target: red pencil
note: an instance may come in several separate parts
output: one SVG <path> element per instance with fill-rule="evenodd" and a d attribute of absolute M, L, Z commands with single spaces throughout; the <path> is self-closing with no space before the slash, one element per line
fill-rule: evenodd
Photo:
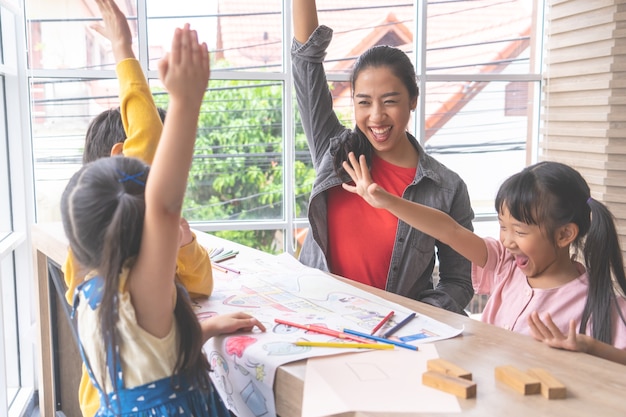
<path fill-rule="evenodd" d="M 335 330 L 320 326 L 313 325 L 307 324 L 301 324 L 288 321 L 277 318 L 275 318 L 275 322 L 281 324 L 303 329 L 314 332 L 343 339 L 348 339 L 359 342 L 364 343 L 371 343 L 371 340 L 365 339 L 360 337 Z"/>
<path fill-rule="evenodd" d="M 371 335 L 373 335 L 394 315 L 394 311 L 391 311 L 375 326 L 371 333 Z"/>

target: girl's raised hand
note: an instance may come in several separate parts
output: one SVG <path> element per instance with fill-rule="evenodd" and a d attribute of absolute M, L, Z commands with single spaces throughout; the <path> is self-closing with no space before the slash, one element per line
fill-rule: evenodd
<path fill-rule="evenodd" d="M 385 208 L 386 198 L 391 196 L 389 193 L 377 184 L 373 182 L 367 164 L 365 156 L 361 155 L 358 160 L 352 151 L 348 154 L 349 161 L 343 161 L 343 167 L 352 179 L 355 185 L 344 183 L 341 185 L 345 190 L 359 195 L 368 203 L 375 208 Z"/>
<path fill-rule="evenodd" d="M 209 55 L 206 43 L 199 43 L 196 30 L 191 30 L 188 23 L 182 28 L 177 28 L 173 36 L 171 51 L 162 58 L 158 65 L 160 78 L 172 98 L 185 100 L 200 105 L 206 89 L 210 75 Z"/>

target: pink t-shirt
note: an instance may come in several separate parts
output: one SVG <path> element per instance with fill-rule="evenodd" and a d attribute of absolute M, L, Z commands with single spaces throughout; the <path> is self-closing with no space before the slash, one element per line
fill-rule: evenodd
<path fill-rule="evenodd" d="M 563 333 L 567 334 L 570 320 L 574 319 L 579 327 L 587 295 L 588 283 L 588 276 L 583 265 L 577 264 L 581 275 L 576 279 L 560 287 L 548 289 L 531 288 L 526 277 L 517 267 L 514 259 L 499 241 L 492 238 L 484 238 L 488 252 L 487 264 L 482 268 L 472 264 L 472 281 L 476 294 L 490 294 L 482 315 L 482 321 L 523 334 L 530 335 L 528 317 L 535 310 L 542 316 L 549 312 L 553 320 Z M 626 326 L 615 311 L 613 318 L 614 346 L 626 350 Z M 618 296 L 618 306 L 626 318 L 626 299 Z M 591 334 L 588 327 L 586 333 Z"/>

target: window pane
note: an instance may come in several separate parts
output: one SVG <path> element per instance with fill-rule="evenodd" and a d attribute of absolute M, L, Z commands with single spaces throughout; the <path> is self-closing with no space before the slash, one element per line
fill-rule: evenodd
<path fill-rule="evenodd" d="M 221 238 L 269 253 L 278 254 L 285 252 L 284 235 L 284 230 L 226 230 L 213 233 L 212 234 Z"/>
<path fill-rule="evenodd" d="M 214 60 L 220 61 L 216 68 L 241 71 L 261 71 L 279 72 L 283 70 L 282 15 L 282 0 L 269 0 L 259 1 L 239 0 L 198 2 L 194 0 L 180 0 L 175 2 L 148 2 L 148 25 L 150 52 L 150 68 L 155 70 L 157 61 L 170 46 L 173 29 L 187 23 L 198 30 L 199 38 L 208 44 Z"/>
<path fill-rule="evenodd" d="M 532 8 L 535 1 L 527 0 L 510 1 L 490 0 L 474 0 L 470 1 L 430 2 L 427 7 L 427 48 L 426 59 L 427 71 L 448 74 L 492 74 L 506 72 L 519 74 L 529 72 L 529 48 L 533 27 Z"/>
<path fill-rule="evenodd" d="M 81 166 L 85 135 L 89 123 L 97 114 L 119 104 L 117 80 L 95 80 L 87 81 L 76 79 L 31 79 L 33 117 L 31 122 L 32 130 L 38 221 L 60 221 L 59 203 L 61 194 L 69 178 Z"/>
<path fill-rule="evenodd" d="M 278 81 L 226 80 L 212 80 L 200 114 L 195 154 L 189 178 L 183 216 L 190 221 L 265 220 L 283 218 L 283 131 L 282 123 L 283 83 Z M 160 107 L 167 108 L 167 95 L 157 93 L 155 100 Z M 158 91 L 159 87 L 154 86 L 153 91 Z"/>
<path fill-rule="evenodd" d="M 522 169 L 526 164 L 526 146 L 532 135 L 529 125 L 533 109 L 531 100 L 533 84 L 498 82 L 436 83 L 426 83 L 426 151 L 458 173 L 468 186 L 473 208 L 476 214 L 495 212 L 493 201 L 499 187 L 503 180 Z"/>
<path fill-rule="evenodd" d="M 355 58 L 371 47 L 377 45 L 389 45 L 397 47 L 405 51 L 413 60 L 413 38 L 415 19 L 416 14 L 411 2 L 370 0 L 352 0 L 342 1 L 339 8 L 337 0 L 318 0 L 317 5 L 320 24 L 328 26 L 333 29 L 333 39 L 329 47 L 325 62 L 326 69 L 328 74 L 349 73 Z"/>
<path fill-rule="evenodd" d="M 89 27 L 95 23 L 101 24 L 101 20 L 95 4 L 88 6 L 86 2 L 72 2 L 65 0 L 53 1 L 42 1 L 26 0 L 26 7 L 29 50 L 29 67 L 33 69 L 100 69 L 103 63 L 113 63 L 110 42 Z M 136 9 L 134 3 L 130 4 L 133 10 L 127 10 L 127 2 L 118 2 L 120 9 L 129 17 L 131 30 L 136 40 Z M 115 69 L 112 65 L 105 69 Z"/>
<path fill-rule="evenodd" d="M 283 219 L 283 193 L 282 82 L 213 80 L 201 111 L 194 160 L 189 179 L 184 215 L 189 221 L 249 220 L 254 219 Z M 35 173 L 37 185 L 38 215 L 40 221 L 59 220 L 58 204 L 60 195 L 68 179 L 81 165 L 85 134 L 89 123 L 97 114 L 119 104 L 117 80 L 52 80 L 38 79 L 33 81 L 33 91 L 39 91 L 39 99 L 34 101 L 33 138 L 35 157 Z M 167 108 L 167 95 L 158 82 L 154 80 L 153 89 L 158 107 Z"/>

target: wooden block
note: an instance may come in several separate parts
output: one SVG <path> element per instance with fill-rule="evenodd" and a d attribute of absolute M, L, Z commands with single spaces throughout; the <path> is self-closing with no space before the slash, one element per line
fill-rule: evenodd
<path fill-rule="evenodd" d="M 439 359 L 432 359 L 427 361 L 427 368 L 429 371 L 433 371 L 469 380 L 472 380 L 472 373 L 446 360 L 438 358 Z"/>
<path fill-rule="evenodd" d="M 499 381 L 505 383 L 515 390 L 524 395 L 537 394 L 540 392 L 541 386 L 540 381 L 536 378 L 510 365 L 503 366 L 495 367 L 495 378 Z"/>
<path fill-rule="evenodd" d="M 476 389 L 477 391 L 476 383 L 466 379 L 433 371 L 428 371 L 422 374 L 422 383 L 427 386 L 455 395 L 462 398 L 472 398 L 476 397 Z"/>
<path fill-rule="evenodd" d="M 531 368 L 526 372 L 530 375 L 536 378 L 540 381 L 541 387 L 541 393 L 545 398 L 550 399 L 561 399 L 566 398 L 566 387 L 549 372 L 541 368 Z"/>

